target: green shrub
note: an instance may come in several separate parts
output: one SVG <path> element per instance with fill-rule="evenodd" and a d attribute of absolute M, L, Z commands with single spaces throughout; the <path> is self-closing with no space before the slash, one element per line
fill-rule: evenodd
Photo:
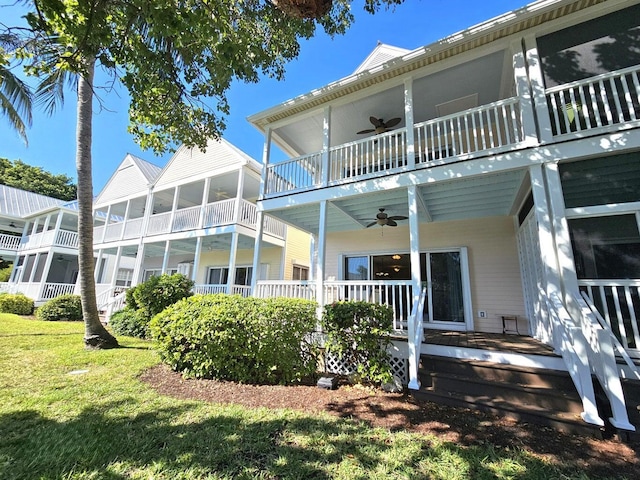
<path fill-rule="evenodd" d="M 390 307 L 366 302 L 349 302 L 344 301 L 333 303 L 325 306 L 321 322 L 322 329 L 326 335 L 325 347 L 328 353 L 333 353 L 347 363 L 355 366 L 357 372 L 364 380 L 375 383 L 389 382 L 392 378 L 389 355 L 387 349 L 391 342 L 389 334 L 391 333 L 393 313 Z"/>
<path fill-rule="evenodd" d="M 269 299 L 244 298 L 237 295 L 215 294 L 211 295 L 197 295 L 180 301 L 153 318 L 150 325 L 153 338 L 157 341 L 160 356 L 165 363 L 188 376 L 202 378 L 214 378 L 249 383 L 285 384 L 311 377 L 315 374 L 317 362 L 314 350 L 307 340 L 310 333 L 315 327 L 315 302 L 304 300 L 276 298 Z"/>
<path fill-rule="evenodd" d="M 191 296 L 194 283 L 185 276 L 181 274 L 174 274 L 172 275 L 165 274 L 158 276 L 153 276 L 148 280 L 128 290 L 125 295 L 127 306 L 137 311 L 150 321 L 152 317 L 162 311 L 167 307 L 184 298 Z"/>
<path fill-rule="evenodd" d="M 146 339 L 150 338 L 149 325 L 149 321 L 140 310 L 135 310 L 128 306 L 110 316 L 109 322 L 109 326 L 113 332 L 119 335 L 124 335 Z"/>
<path fill-rule="evenodd" d="M 36 310 L 36 316 L 39 320 L 54 321 L 62 320 L 67 321 L 79 321 L 83 320 L 83 315 L 82 311 L 81 298 L 79 295 L 68 294 L 59 296 L 48 301 Z"/>
<path fill-rule="evenodd" d="M 5 313 L 11 313 L 19 315 L 32 315 L 34 308 L 34 301 L 31 299 L 20 293 L 14 294 L 5 293 L 5 294 L 0 295 L 0 312 Z"/>
<path fill-rule="evenodd" d="M 10 265 L 4 268 L 0 269 L 0 282 L 8 282 L 10 278 L 11 274 L 13 268 L 11 264 Z"/>

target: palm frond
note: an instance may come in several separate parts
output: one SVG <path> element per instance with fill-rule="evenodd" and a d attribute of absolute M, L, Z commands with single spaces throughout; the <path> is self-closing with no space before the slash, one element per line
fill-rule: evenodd
<path fill-rule="evenodd" d="M 10 69 L 4 65 L 0 65 L 0 111 L 7 117 L 12 128 L 14 128 L 27 144 L 26 129 L 26 125 L 31 125 L 32 119 L 32 94 L 28 85 L 13 74 Z"/>

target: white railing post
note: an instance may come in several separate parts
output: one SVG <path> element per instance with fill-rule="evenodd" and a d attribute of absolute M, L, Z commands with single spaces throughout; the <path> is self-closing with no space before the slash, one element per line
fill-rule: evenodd
<path fill-rule="evenodd" d="M 328 185 L 330 173 L 330 163 L 329 159 L 330 155 L 330 146 L 331 142 L 330 138 L 331 112 L 331 106 L 324 107 L 323 126 L 323 141 L 321 167 L 321 184 L 323 187 Z"/>
<path fill-rule="evenodd" d="M 538 133 L 540 142 L 545 143 L 551 142 L 553 138 L 548 106 L 547 106 L 541 60 L 537 48 L 536 40 L 534 35 L 529 35 L 524 39 L 525 47 L 525 53 L 528 70 L 529 80 L 531 87 L 533 106 L 536 112 L 539 131 Z"/>
<path fill-rule="evenodd" d="M 419 366 L 423 336 L 423 312 L 426 293 L 426 288 L 421 290 L 413 304 L 412 310 L 408 320 L 408 336 L 409 358 L 409 381 L 408 388 L 415 390 L 420 390 L 419 371 Z"/>
<path fill-rule="evenodd" d="M 405 116 L 406 134 L 406 165 L 409 170 L 414 170 L 416 162 L 415 159 L 414 128 L 413 101 L 413 77 L 405 78 L 404 87 Z"/>
<path fill-rule="evenodd" d="M 513 55 L 513 65 L 515 80 L 516 90 L 520 105 L 520 122 L 524 137 L 525 144 L 534 145 L 538 143 L 538 137 L 536 127 L 534 112 L 534 103 L 531 95 L 529 86 L 530 84 L 527 76 L 526 59 L 523 50 L 523 46 L 522 41 L 518 40 L 511 43 L 511 48 Z"/>
<path fill-rule="evenodd" d="M 328 204 L 327 200 L 322 200 L 320 203 L 319 222 L 318 237 L 319 237 L 318 246 L 318 253 L 316 269 L 316 301 L 318 304 L 318 318 L 321 318 L 325 303 L 324 292 L 324 282 L 326 253 L 326 240 L 327 228 Z"/>

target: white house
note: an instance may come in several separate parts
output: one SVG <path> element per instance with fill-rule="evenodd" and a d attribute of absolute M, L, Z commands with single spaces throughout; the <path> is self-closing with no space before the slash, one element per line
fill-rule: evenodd
<path fill-rule="evenodd" d="M 259 238 L 256 228 L 257 212 L 255 202 L 258 196 L 261 168 L 257 162 L 225 140 L 210 141 L 205 151 L 181 146 L 163 169 L 128 154 L 94 201 L 95 223 L 94 240 L 98 302 L 102 309 L 116 308 L 121 301 L 123 290 L 154 275 L 179 272 L 189 276 L 196 284 L 196 293 L 214 293 L 223 292 L 249 295 L 252 280 L 307 279 L 310 253 L 309 236 L 270 217 L 266 217 Z M 253 265 L 253 250 L 257 239 L 263 255 L 258 265 Z"/>
<path fill-rule="evenodd" d="M 3 291 L 19 291 L 30 297 L 38 304 L 62 294 L 74 292 L 78 272 L 77 251 L 78 244 L 77 223 L 77 203 L 63 201 L 6 186 L 0 184 L 0 228 L 3 232 L 0 236 L 0 254 L 4 260 L 12 261 L 14 266 L 9 282 L 1 287 Z"/>
<path fill-rule="evenodd" d="M 315 277 L 309 282 L 272 282 L 253 278 L 257 296 L 280 294 L 316 298 L 321 305 L 337 299 L 365 299 L 393 305 L 396 333 L 407 339 L 396 344 L 400 355 L 409 358 L 410 388 L 420 391 L 418 359 L 426 352 L 568 371 L 582 400 L 582 418 L 601 426 L 603 414 L 596 409 L 592 372 L 609 399 L 613 427 L 631 432 L 620 377 L 636 375 L 631 357 L 640 359 L 640 127 L 640 2 L 624 0 L 542 0 L 411 51 L 380 44 L 353 74 L 249 117 L 250 122 L 265 134 L 266 143 L 257 218 L 275 217 L 313 235 Z M 428 332 L 506 332 L 513 330 L 553 347 L 559 356 L 537 356 L 431 345 Z M 286 160 L 270 155 L 275 145 L 288 154 Z M 256 243 L 254 266 L 262 263 L 263 253 Z"/>

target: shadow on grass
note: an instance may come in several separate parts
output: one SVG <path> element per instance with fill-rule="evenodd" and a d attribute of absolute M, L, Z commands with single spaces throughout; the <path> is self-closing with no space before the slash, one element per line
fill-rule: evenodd
<path fill-rule="evenodd" d="M 391 435 L 370 429 L 362 424 L 313 418 L 261 416 L 231 409 L 199 419 L 193 405 L 159 409 L 151 413 L 119 415 L 127 406 L 121 403 L 87 409 L 71 420 L 57 421 L 46 418 L 34 411 L 17 412 L 0 416 L 0 478 L 22 479 L 77 478 L 125 479 L 134 476 L 144 478 L 201 478 L 205 477 L 326 479 L 333 478 L 463 478 L 484 479 L 497 478 L 494 463 L 518 463 L 510 479 L 558 478 L 558 471 L 538 459 L 513 452 L 496 453 L 493 449 L 481 446 L 461 447 L 451 443 L 436 445 L 426 436 Z"/>

